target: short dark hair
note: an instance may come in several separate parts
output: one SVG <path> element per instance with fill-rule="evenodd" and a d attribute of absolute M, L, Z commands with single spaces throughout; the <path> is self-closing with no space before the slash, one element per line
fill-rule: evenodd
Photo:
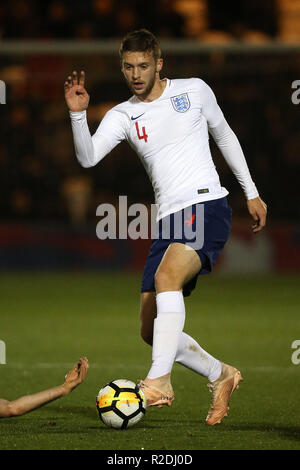
<path fill-rule="evenodd" d="M 151 32 L 146 29 L 141 29 L 129 33 L 124 37 L 121 43 L 119 50 L 119 54 L 121 59 L 124 52 L 152 52 L 155 60 L 158 60 L 161 56 L 161 51 L 158 40 Z"/>

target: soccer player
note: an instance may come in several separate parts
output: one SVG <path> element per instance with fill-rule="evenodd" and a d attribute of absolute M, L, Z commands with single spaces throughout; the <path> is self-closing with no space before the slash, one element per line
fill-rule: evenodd
<path fill-rule="evenodd" d="M 33 394 L 21 397 L 13 401 L 9 401 L 0 398 L 0 418 L 5 418 L 23 415 L 29 412 L 66 395 L 67 395 L 85 380 L 88 371 L 89 365 L 87 358 L 81 358 L 77 364 L 68 373 L 65 377 L 65 381 L 62 385 Z"/>
<path fill-rule="evenodd" d="M 222 362 L 203 350 L 197 342 L 183 331 L 185 319 L 185 306 L 184 299 L 195 287 L 198 275 L 209 273 L 229 237 L 231 222 L 231 211 L 226 198 L 228 191 L 222 187 L 209 149 L 209 133 L 214 139 L 244 191 L 248 209 L 253 219 L 252 232 L 259 232 L 266 223 L 266 205 L 262 200 L 252 179 L 239 141 L 227 122 L 210 87 L 201 78 L 179 79 L 160 78 L 163 62 L 158 41 L 152 33 L 144 29 L 127 34 L 120 46 L 121 69 L 132 95 L 129 100 L 114 107 L 106 113 L 94 135 L 90 134 L 85 113 L 89 103 L 89 96 L 85 88 L 85 73 L 81 71 L 79 77 L 75 70 L 67 79 L 64 85 L 66 103 L 69 109 L 77 159 L 83 167 L 92 167 L 102 160 L 121 141 L 126 140 L 139 156 L 152 182 L 158 212 L 159 232 L 152 243 L 145 267 L 141 290 L 141 336 L 152 348 L 152 365 L 145 379 L 139 383 L 145 394 L 148 406 L 171 405 L 174 395 L 171 383 L 171 371 L 175 360 L 208 379 L 212 398 L 206 421 L 208 425 L 215 425 L 227 414 L 229 399 L 241 379 L 241 374 L 236 368 Z M 188 226 L 196 227 L 197 218 L 203 226 L 204 236 L 203 243 L 189 243 L 184 229 Z M 167 219 L 170 227 L 170 237 L 166 237 L 163 226 Z M 181 220 L 183 235 L 178 237 L 178 220 Z M 200 206 L 204 207 L 204 217 L 201 217 Z"/>

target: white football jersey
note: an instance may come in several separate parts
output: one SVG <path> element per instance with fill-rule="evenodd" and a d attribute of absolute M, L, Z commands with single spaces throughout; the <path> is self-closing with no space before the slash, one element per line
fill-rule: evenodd
<path fill-rule="evenodd" d="M 221 129 L 224 121 L 236 140 L 232 143 L 232 134 L 227 142 L 222 133 L 220 149 L 225 157 L 224 149 L 229 145 L 231 154 L 238 153 L 233 164 L 228 162 L 238 178 L 249 199 L 258 195 L 257 191 L 251 177 L 241 149 L 235 136 L 227 124 L 221 110 L 211 89 L 203 80 L 196 78 L 184 79 L 166 80 L 166 86 L 160 97 L 151 102 L 144 102 L 133 96 L 127 101 L 119 104 L 106 113 L 92 139 L 92 148 L 89 141 L 83 145 L 82 139 L 88 139 L 84 125 L 80 126 L 80 120 L 86 119 L 84 113 L 71 113 L 75 145 L 78 160 L 85 166 L 92 166 L 96 164 L 120 142 L 126 140 L 142 161 L 153 186 L 158 213 L 158 219 L 195 203 L 225 197 L 229 192 L 222 186 L 212 158 L 209 145 L 209 131 Z"/>

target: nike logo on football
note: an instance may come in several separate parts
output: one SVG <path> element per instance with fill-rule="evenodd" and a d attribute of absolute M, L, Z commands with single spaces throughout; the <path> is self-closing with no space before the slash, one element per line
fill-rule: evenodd
<path fill-rule="evenodd" d="M 142 115 L 146 113 L 143 113 L 138 116 L 136 117 L 131 116 L 131 120 L 135 120 L 142 116 Z"/>

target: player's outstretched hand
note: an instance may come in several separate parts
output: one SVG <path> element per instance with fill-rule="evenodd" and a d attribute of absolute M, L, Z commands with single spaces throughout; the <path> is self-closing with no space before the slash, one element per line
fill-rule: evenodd
<path fill-rule="evenodd" d="M 84 357 L 85 358 L 80 358 L 79 362 L 75 365 L 73 369 L 71 369 L 65 377 L 65 378 L 64 389 L 65 387 L 67 393 L 69 393 L 80 384 L 85 380 L 88 370 L 89 366 L 88 359 Z"/>
<path fill-rule="evenodd" d="M 249 212 L 253 219 L 255 223 L 252 226 L 252 231 L 255 233 L 259 232 L 265 226 L 266 222 L 267 210 L 267 206 L 264 202 L 260 197 L 258 197 L 247 201 L 247 204 Z"/>
<path fill-rule="evenodd" d="M 68 76 L 64 84 L 64 88 L 65 98 L 67 105 L 70 111 L 74 111 L 78 112 L 87 109 L 89 102 L 90 97 L 86 90 L 84 86 L 85 84 L 85 72 L 81 70 L 79 78 L 76 71 L 73 71 L 72 75 Z"/>

